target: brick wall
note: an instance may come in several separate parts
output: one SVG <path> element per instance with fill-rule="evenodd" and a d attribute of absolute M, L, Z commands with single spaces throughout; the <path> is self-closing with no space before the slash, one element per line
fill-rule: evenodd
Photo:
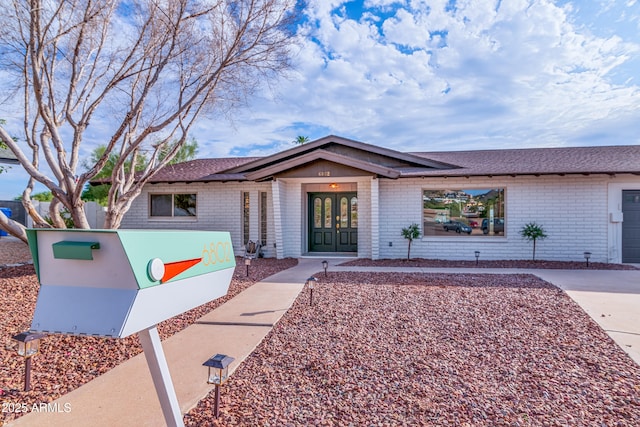
<path fill-rule="evenodd" d="M 401 235 L 401 229 L 413 223 L 419 223 L 422 230 L 422 189 L 433 189 L 505 188 L 505 237 L 478 236 L 424 237 L 412 242 L 411 257 L 475 260 L 474 252 L 479 249 L 482 259 L 529 259 L 532 255 L 532 243 L 522 239 L 518 231 L 528 222 L 535 222 L 544 227 L 549 238 L 537 243 L 536 258 L 554 260 L 584 260 L 583 251 L 593 252 L 592 261 L 607 261 L 607 232 L 608 226 L 607 177 L 594 175 L 584 176 L 466 178 L 391 180 L 380 180 L 380 258 L 399 258 L 407 256 L 407 242 Z"/>
<path fill-rule="evenodd" d="M 467 178 L 425 178 L 389 180 L 364 178 L 353 179 L 357 184 L 359 220 L 359 257 L 404 258 L 407 253 L 407 242 L 400 234 L 402 228 L 414 223 L 422 224 L 422 191 L 426 189 L 458 189 L 505 188 L 505 235 L 500 237 L 470 236 L 424 237 L 413 242 L 411 257 L 474 260 L 474 251 L 481 251 L 480 259 L 530 259 L 533 245 L 522 239 L 518 232 L 527 222 L 536 222 L 543 226 L 549 237 L 538 242 L 536 254 L 537 259 L 584 261 L 583 251 L 590 251 L 594 262 L 619 262 L 619 238 L 612 230 L 619 232 L 620 224 L 611 224 L 609 218 L 617 203 L 608 188 L 614 188 L 619 197 L 622 188 L 640 188 L 640 177 L 610 177 L 605 175 L 575 176 Z M 297 257 L 306 251 L 306 191 L 301 180 L 280 180 L 266 183 L 220 183 L 168 184 L 149 185 L 135 201 L 123 221 L 122 228 L 196 229 L 230 231 L 236 253 L 242 253 L 242 192 L 249 191 L 251 196 L 251 218 L 250 235 L 253 240 L 259 238 L 259 193 L 266 190 L 268 203 L 268 241 L 263 253 L 269 257 Z M 150 193 L 197 193 L 197 218 L 150 219 L 148 210 Z"/>

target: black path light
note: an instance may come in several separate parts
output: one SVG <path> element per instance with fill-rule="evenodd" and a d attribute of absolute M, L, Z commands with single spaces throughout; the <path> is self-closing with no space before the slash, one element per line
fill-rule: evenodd
<path fill-rule="evenodd" d="M 313 303 L 313 291 L 317 282 L 317 278 L 316 278 L 312 276 L 306 280 L 306 284 L 310 290 L 310 300 L 309 305 L 312 305 Z"/>
<path fill-rule="evenodd" d="M 18 342 L 18 354 L 24 358 L 25 362 L 24 385 L 24 391 L 29 391 L 31 388 L 30 382 L 31 370 L 31 357 L 39 352 L 40 340 L 47 335 L 40 333 L 28 332 L 23 332 L 12 337 L 12 338 Z"/>
<path fill-rule="evenodd" d="M 325 277 L 327 276 L 328 262 L 327 260 L 323 260 L 322 262 L 323 270 L 324 268 L 324 273 Z"/>
<path fill-rule="evenodd" d="M 480 251 L 475 251 L 476 265 L 477 267 L 479 262 Z"/>
<path fill-rule="evenodd" d="M 244 259 L 244 263 L 246 267 L 246 277 L 249 277 L 249 270 L 251 263 L 251 258 L 247 257 Z"/>
<path fill-rule="evenodd" d="M 229 356 L 222 354 L 216 354 L 202 364 L 208 367 L 208 378 L 207 383 L 215 385 L 215 392 L 214 415 L 217 419 L 219 415 L 220 388 L 227 380 L 229 376 L 228 369 L 229 366 L 235 359 Z"/>
<path fill-rule="evenodd" d="M 589 267 L 589 260 L 592 254 L 591 252 L 585 251 L 584 253 L 584 257 L 586 261 L 586 266 Z"/>

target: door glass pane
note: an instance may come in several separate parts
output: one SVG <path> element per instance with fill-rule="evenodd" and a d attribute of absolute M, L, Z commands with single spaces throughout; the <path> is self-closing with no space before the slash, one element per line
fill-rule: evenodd
<path fill-rule="evenodd" d="M 321 228 L 322 226 L 322 202 L 320 198 L 315 198 L 314 201 L 314 228 Z"/>
<path fill-rule="evenodd" d="M 350 208 L 351 210 L 350 214 L 351 218 L 351 226 L 352 228 L 356 228 L 358 227 L 358 223 L 357 202 L 357 197 L 352 197 L 351 200 L 351 204 Z"/>
<path fill-rule="evenodd" d="M 340 200 L 340 227 L 345 228 L 349 227 L 348 226 L 348 221 L 349 217 L 348 212 L 348 201 L 347 197 L 342 197 Z"/>
<path fill-rule="evenodd" d="M 332 207 L 332 202 L 331 198 L 326 197 L 324 203 L 324 210 L 325 208 L 324 217 L 324 227 L 327 228 L 332 228 L 332 212 L 331 205 Z"/>

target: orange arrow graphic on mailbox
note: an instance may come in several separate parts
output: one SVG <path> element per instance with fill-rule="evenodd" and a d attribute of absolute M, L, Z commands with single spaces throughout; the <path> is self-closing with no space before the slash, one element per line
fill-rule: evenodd
<path fill-rule="evenodd" d="M 166 263 L 164 264 L 165 270 L 164 274 L 161 280 L 161 283 L 164 283 L 168 281 L 202 261 L 202 258 L 196 258 L 192 259 Z"/>

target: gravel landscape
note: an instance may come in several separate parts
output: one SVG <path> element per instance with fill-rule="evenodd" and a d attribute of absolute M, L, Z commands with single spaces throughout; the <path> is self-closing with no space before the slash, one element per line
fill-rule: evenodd
<path fill-rule="evenodd" d="M 17 344 L 11 337 L 30 328 L 38 290 L 38 284 L 33 265 L 0 268 L 0 305 L 2 312 L 0 324 L 0 402 L 10 402 L 30 405 L 50 402 L 88 382 L 142 351 L 136 335 L 121 339 L 51 335 L 43 340 L 40 354 L 33 357 L 32 380 L 32 391 L 23 392 L 24 361 L 17 353 Z M 277 272 L 297 265 L 296 259 L 271 260 L 259 259 L 253 261 L 248 279 L 244 263 L 238 258 L 236 269 L 227 295 L 170 319 L 157 325 L 161 338 L 165 339 L 192 324 L 200 317 L 224 303 L 256 282 Z M 23 414 L 13 412 L 1 412 L 0 424 Z M 25 247 L 24 243 L 16 242 Z"/>
<path fill-rule="evenodd" d="M 378 260 L 364 259 L 356 259 L 339 264 L 343 266 L 386 267 L 409 267 L 432 268 L 509 268 L 532 269 L 557 269 L 580 270 L 586 269 L 599 270 L 638 270 L 635 266 L 628 264 L 602 263 L 596 263 L 590 262 L 587 267 L 586 261 L 574 261 L 526 260 L 479 260 L 478 264 L 475 260 L 449 260 L 431 259 L 413 258 L 409 260 L 405 259 L 382 259 Z"/>
<path fill-rule="evenodd" d="M 309 290 L 304 289 L 294 304 L 255 351 L 240 365 L 223 389 L 220 419 L 213 418 L 213 393 L 205 398 L 184 417 L 187 426 L 409 425 L 454 426 L 637 426 L 640 418 L 640 369 L 573 300 L 558 288 L 531 275 L 329 272 L 328 277 L 319 272 L 313 305 L 309 306 Z M 23 361 L 11 336 L 29 327 L 37 292 L 37 282 L 32 265 L 0 268 L 0 303 L 3 308 L 0 332 L 3 341 L 0 350 L 0 402 L 38 403 L 51 401 L 89 381 L 141 351 L 137 338 L 113 339 L 60 336 L 46 337 L 40 354 L 33 358 L 32 391 L 22 392 Z M 296 264 L 296 260 L 259 259 L 253 262 L 249 280 L 243 262 L 239 262 L 227 296 L 162 323 L 158 330 L 165 339 L 261 279 Z M 354 260 L 350 265 L 464 267 L 464 261 L 412 260 Z M 26 244 L 0 239 L 0 265 L 30 261 Z M 525 266 L 523 261 L 496 262 L 495 268 Z M 0 424 L 21 414 L 1 413 Z M 558 263 L 537 262 L 551 268 Z M 7 242 L 16 245 L 7 251 Z"/>
<path fill-rule="evenodd" d="M 206 397 L 184 418 L 187 426 L 297 426 L 301 425 L 468 426 L 637 426 L 640 419 L 640 369 L 575 302 L 559 289 L 531 275 L 332 273 L 326 279 L 321 274 L 314 295 L 314 305 L 310 307 L 308 289 L 304 290 L 279 323 L 223 387 L 221 414 L 217 420 L 212 417 L 213 395 Z"/>

